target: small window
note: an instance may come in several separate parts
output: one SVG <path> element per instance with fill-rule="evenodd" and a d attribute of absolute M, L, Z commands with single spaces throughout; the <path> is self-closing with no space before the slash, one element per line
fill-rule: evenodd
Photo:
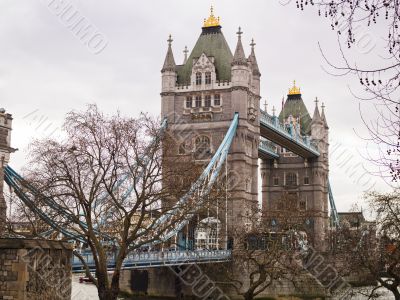
<path fill-rule="evenodd" d="M 305 197 L 300 201 L 299 206 L 300 210 L 306 210 L 307 208 L 308 197 L 307 196 L 303 196 Z"/>
<path fill-rule="evenodd" d="M 305 177 L 304 178 L 304 185 L 309 185 L 309 177 L 307 176 Z"/>
<path fill-rule="evenodd" d="M 199 72 L 197 72 L 196 75 L 196 85 L 201 85 L 202 81 L 202 74 Z"/>
<path fill-rule="evenodd" d="M 205 84 L 211 84 L 211 72 L 206 72 L 205 75 Z"/>
<path fill-rule="evenodd" d="M 220 106 L 221 104 L 220 100 L 220 96 L 219 94 L 215 94 L 214 97 L 214 106 Z"/>
<path fill-rule="evenodd" d="M 206 95 L 205 98 L 205 107 L 211 107 L 211 96 L 210 95 Z"/>
<path fill-rule="evenodd" d="M 201 107 L 201 105 L 202 101 L 201 96 L 196 96 L 195 101 L 195 107 L 197 108 Z"/>
<path fill-rule="evenodd" d="M 274 177 L 273 180 L 273 184 L 274 186 L 278 186 L 279 184 L 279 177 Z"/>
<path fill-rule="evenodd" d="M 294 173 L 288 173 L 286 176 L 286 185 L 289 186 L 296 186 L 297 184 L 297 175 Z"/>
<path fill-rule="evenodd" d="M 186 108 L 191 108 L 192 106 L 192 97 L 190 96 L 191 97 L 187 97 L 186 100 Z"/>
<path fill-rule="evenodd" d="M 305 200 L 301 200 L 299 204 L 299 209 L 302 210 L 306 210 L 306 201 Z"/>

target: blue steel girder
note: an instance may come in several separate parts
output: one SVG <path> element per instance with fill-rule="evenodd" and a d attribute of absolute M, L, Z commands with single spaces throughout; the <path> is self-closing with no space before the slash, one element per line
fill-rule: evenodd
<path fill-rule="evenodd" d="M 4 169 L 6 183 L 14 190 L 19 199 L 20 199 L 30 208 L 35 210 L 32 211 L 38 210 L 37 205 L 34 200 L 31 199 L 31 197 L 40 197 L 44 204 L 48 206 L 53 212 L 56 212 L 66 220 L 66 221 L 74 223 L 86 230 L 88 229 L 88 225 L 82 221 L 70 211 L 58 203 L 52 198 L 47 196 L 40 192 L 8 165 Z M 38 211 L 38 216 L 44 221 L 48 224 L 54 229 L 56 228 L 52 224 L 56 222 L 50 218 L 46 217 L 46 220 L 43 219 L 43 212 L 39 213 Z M 73 233 L 63 228 L 60 230 L 58 225 L 57 230 L 63 233 L 67 237 L 74 237 Z M 95 229 L 94 228 L 94 232 L 99 235 L 103 236 L 109 239 L 112 239 L 108 234 L 102 233 Z M 80 234 L 78 240 L 83 241 L 82 237 L 85 234 Z M 45 233 L 47 234 L 51 232 L 50 231 Z"/>
<path fill-rule="evenodd" d="M 37 207 L 36 203 L 32 202 L 23 190 L 23 188 L 16 182 L 14 177 L 9 173 L 5 171 L 5 181 L 9 186 L 13 188 L 16 194 L 24 203 L 33 212 L 53 229 L 63 234 L 67 237 L 71 239 L 85 243 L 86 241 L 85 237 L 79 234 L 69 231 L 65 229 L 52 219 L 44 212 L 39 208 Z"/>
<path fill-rule="evenodd" d="M 272 116 L 260 109 L 260 135 L 276 144 L 277 144 L 298 155 L 305 158 L 312 158 L 317 157 L 321 154 L 318 151 L 317 147 L 314 146 L 308 138 L 294 134 L 294 130 L 288 130 L 284 125 L 280 123 L 277 116 Z"/>
<path fill-rule="evenodd" d="M 200 176 L 187 193 L 182 197 L 179 200 L 171 209 L 167 214 L 165 214 L 153 225 L 158 226 L 168 222 L 185 204 L 197 194 L 196 205 L 187 215 L 183 220 L 172 226 L 172 229 L 161 236 L 160 241 L 153 242 L 153 244 L 159 243 L 162 241 L 166 241 L 175 236 L 187 225 L 195 213 L 201 208 L 205 201 L 219 175 L 223 165 L 226 161 L 230 147 L 236 134 L 236 130 L 239 122 L 239 114 L 235 112 L 233 119 L 221 144 Z"/>
<path fill-rule="evenodd" d="M 340 222 L 336 207 L 335 203 L 331 186 L 329 180 L 328 181 L 328 190 L 329 200 L 331 208 L 331 217 L 333 220 L 333 224 L 338 228 L 340 228 Z"/>

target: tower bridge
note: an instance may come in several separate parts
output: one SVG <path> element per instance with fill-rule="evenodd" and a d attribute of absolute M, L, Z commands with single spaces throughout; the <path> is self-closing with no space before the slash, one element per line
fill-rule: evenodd
<path fill-rule="evenodd" d="M 123 264 L 126 269 L 180 265 L 184 263 L 211 263 L 228 261 L 231 254 L 229 231 L 232 227 L 246 226 L 246 215 L 258 207 L 259 169 L 261 173 L 262 218 L 272 230 L 282 230 L 281 219 L 290 201 L 294 213 L 308 214 L 303 226 L 315 248 L 323 251 L 327 243 L 327 233 L 330 223 L 328 198 L 336 225 L 338 218 L 329 181 L 328 136 L 329 130 L 323 105 L 321 113 L 316 100 L 313 117 L 311 117 L 302 98 L 301 89 L 294 84 L 289 90 L 287 98 L 279 115 L 270 114 L 260 109 L 260 92 L 261 76 L 256 57 L 254 40 L 250 45 L 250 54 L 246 56 L 242 41 L 242 29 L 238 29 L 236 46 L 233 54 L 226 41 L 219 20 L 212 13 L 204 23 L 200 35 L 189 56 L 186 48 L 183 64 L 176 64 L 172 48 L 172 37 L 168 38 L 168 48 L 162 69 L 161 114 L 166 123 L 165 129 L 178 139 L 177 147 L 165 155 L 203 162 L 206 166 L 203 173 L 190 191 L 177 202 L 182 203 L 199 193 L 198 186 L 204 186 L 197 210 L 207 207 L 206 198 L 217 177 L 223 174 L 240 174 L 235 186 L 227 186 L 229 192 L 222 206 L 215 211 L 199 212 L 195 211 L 184 221 L 178 224 L 163 236 L 163 242 L 172 241 L 177 247 L 175 252 L 156 250 L 146 253 L 132 253 Z M 55 230 L 72 240 L 84 241 L 84 237 L 57 227 L 32 201 L 36 192 L 7 164 L 9 155 L 12 151 L 10 144 L 11 116 L 0 112 L 4 120 L 2 127 L 3 145 L 0 150 L 6 153 L 0 175 L 16 192 L 17 196 Z M 59 211 L 68 219 L 68 215 L 54 200 L 45 198 L 49 207 Z M 1 220 L 5 219 L 5 203 L 1 193 L 0 202 Z M 76 271 L 82 270 L 82 264 L 75 258 L 71 267 Z M 90 253 L 84 256 L 90 267 L 95 267 Z M 113 268 L 114 260 L 110 259 L 109 268 Z M 169 221 L 167 217 L 159 222 Z M 196 217 L 199 222 L 192 222 Z M 213 217 L 216 222 L 209 222 Z"/>

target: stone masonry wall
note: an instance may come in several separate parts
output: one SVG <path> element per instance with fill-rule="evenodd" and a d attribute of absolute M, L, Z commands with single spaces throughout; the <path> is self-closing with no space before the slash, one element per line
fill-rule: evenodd
<path fill-rule="evenodd" d="M 0 300 L 71 300 L 71 282 L 72 276 L 71 271 L 72 245 L 56 241 L 17 239 L 0 239 Z"/>

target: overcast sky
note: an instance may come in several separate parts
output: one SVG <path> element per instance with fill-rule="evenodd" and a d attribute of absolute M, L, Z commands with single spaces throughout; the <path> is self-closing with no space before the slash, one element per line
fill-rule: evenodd
<path fill-rule="evenodd" d="M 367 145 L 359 136 L 365 133 L 359 112 L 359 103 L 351 94 L 348 87 L 358 89 L 357 81 L 349 77 L 334 77 L 323 70 L 327 66 L 318 47 L 318 41 L 331 61 L 340 63 L 337 38 L 326 20 L 318 17 L 316 9 L 309 9 L 304 12 L 296 9 L 294 1 L 284 6 L 278 0 L 220 1 L 131 1 L 69 0 L 76 12 L 98 30 L 97 40 L 103 50 L 96 54 L 93 48 L 85 45 L 57 15 L 54 4 L 61 0 L 1 0 L 0 5 L 0 103 L 14 118 L 12 145 L 20 150 L 12 156 L 11 165 L 20 170 L 28 159 L 27 148 L 32 139 L 58 133 L 65 114 L 71 110 L 83 110 L 88 103 L 97 103 L 102 110 L 113 113 L 120 109 L 124 114 L 135 116 L 143 110 L 157 116 L 160 112 L 160 72 L 166 51 L 168 34 L 172 34 L 175 59 L 177 63 L 182 63 L 185 44 L 191 50 L 200 34 L 203 19 L 209 15 L 210 4 L 214 4 L 216 15 L 221 17 L 222 30 L 233 52 L 237 38 L 236 33 L 238 26 L 242 26 L 246 55 L 250 50 L 249 43 L 253 37 L 256 43 L 256 53 L 261 73 L 261 88 L 262 102 L 266 99 L 270 110 L 274 104 L 279 109 L 282 97 L 295 79 L 301 88 L 305 103 L 312 115 L 316 96 L 326 104 L 326 115 L 330 127 L 331 143 L 330 178 L 339 211 L 347 210 L 353 202 L 360 201 L 363 190 L 375 187 L 383 190 L 388 188 L 380 179 L 364 173 L 368 163 L 360 154 L 365 152 Z M 364 53 L 373 58 L 380 40 L 378 33 L 368 31 L 364 40 L 351 54 L 358 58 Z M 370 108 L 362 105 L 368 116 Z"/>

